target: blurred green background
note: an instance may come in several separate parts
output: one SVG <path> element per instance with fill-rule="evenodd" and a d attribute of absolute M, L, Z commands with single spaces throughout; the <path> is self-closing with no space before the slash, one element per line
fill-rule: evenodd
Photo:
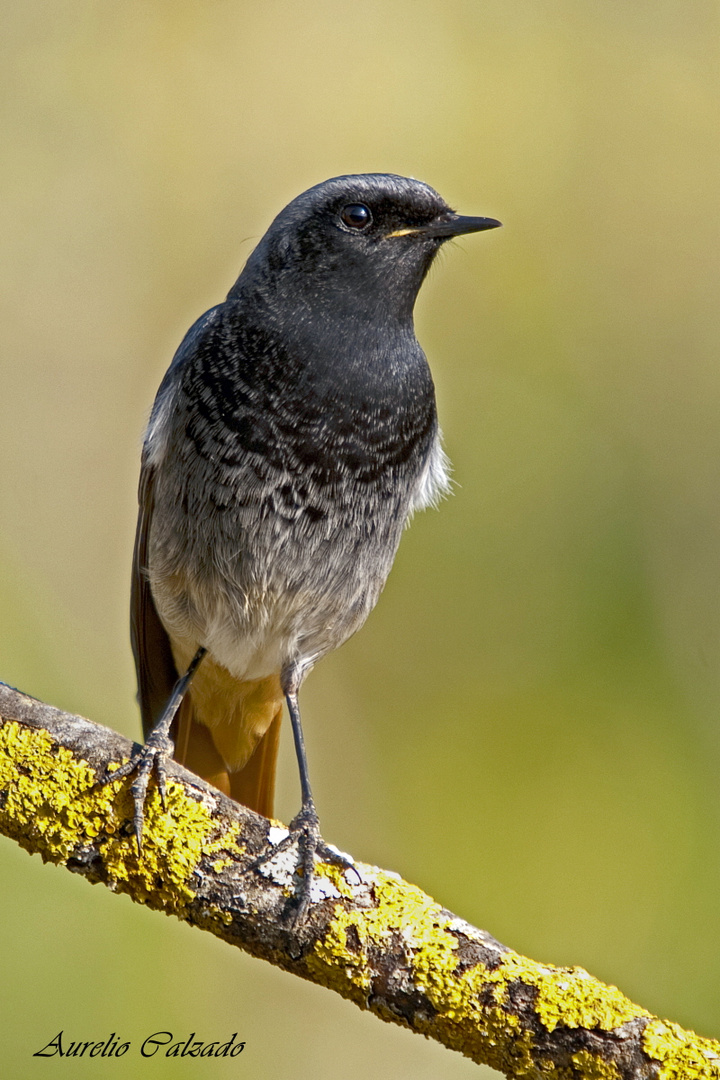
<path fill-rule="evenodd" d="M 303 697 L 313 781 L 326 837 L 356 856 L 397 870 L 466 918 L 539 960 L 584 966 L 650 1009 L 707 1034 L 720 1035 L 720 321 L 717 295 L 720 21 L 712 0 L 389 0 L 292 2 L 3 0 L 0 56 L 2 92 L 0 538 L 0 679 L 136 737 L 139 728 L 126 623 L 140 435 L 157 385 L 187 326 L 225 293 L 275 212 L 302 189 L 340 172 L 393 171 L 426 179 L 462 212 L 498 216 L 506 228 L 448 247 L 423 290 L 417 312 L 418 334 L 432 363 L 457 491 L 438 511 L 419 516 L 406 536 L 385 594 L 364 631 L 314 672 Z M 116 1075 L 355 1080 L 377 1071 L 396 1078 L 477 1077 L 473 1064 L 189 929 L 51 867 L 1 841 L 0 1060 L 13 1078 L 77 1075 L 76 1064 L 30 1057 L 62 1028 L 69 1039 L 141 1038 L 159 1028 L 211 1041 L 238 1032 L 248 1047 L 235 1062 L 116 1061 Z M 292 754 L 284 747 L 279 814 L 288 820 L 299 800 Z"/>

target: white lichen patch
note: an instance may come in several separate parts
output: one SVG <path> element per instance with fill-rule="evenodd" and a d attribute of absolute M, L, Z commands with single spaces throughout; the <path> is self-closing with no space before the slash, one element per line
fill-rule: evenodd
<path fill-rule="evenodd" d="M 294 844 L 285 849 L 258 865 L 258 870 L 265 878 L 282 887 L 292 889 L 294 885 L 294 875 L 299 863 L 298 856 L 298 846 Z"/>
<path fill-rule="evenodd" d="M 328 843 L 327 848 L 335 854 L 341 859 L 351 864 L 353 863 L 353 859 L 351 855 L 339 849 L 336 845 Z"/>
<path fill-rule="evenodd" d="M 452 932 L 461 934 L 469 940 L 481 945 L 484 948 L 500 955 L 506 951 L 499 943 L 494 943 L 481 933 L 478 929 L 459 917 L 452 917 L 447 924 L 447 929 Z"/>
<path fill-rule="evenodd" d="M 317 903 L 326 899 L 340 899 L 341 894 L 330 879 L 326 877 L 315 876 L 311 882 L 310 893 L 310 903 Z"/>

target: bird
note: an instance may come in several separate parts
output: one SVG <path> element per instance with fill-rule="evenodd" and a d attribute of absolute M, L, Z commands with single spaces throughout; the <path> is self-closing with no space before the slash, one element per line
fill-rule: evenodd
<path fill-rule="evenodd" d="M 305 911 L 315 859 L 328 856 L 311 790 L 298 701 L 300 687 L 315 663 L 358 631 L 375 605 L 389 573 L 406 523 L 414 512 L 436 502 L 448 489 L 448 463 L 442 447 L 431 369 L 414 333 L 413 310 L 417 294 L 439 249 L 451 238 L 499 227 L 496 218 L 459 216 L 427 183 L 392 173 L 334 176 L 299 195 L 279 213 L 251 254 L 225 301 L 202 315 L 187 332 L 159 388 L 143 440 L 131 596 L 131 635 L 146 744 L 105 782 L 133 774 L 134 831 L 140 850 L 147 788 L 154 772 L 164 806 L 167 761 L 172 757 L 237 801 L 271 818 L 283 704 L 287 704 L 300 771 L 301 806 L 288 835 L 300 848 L 305 890 L 298 903 Z"/>

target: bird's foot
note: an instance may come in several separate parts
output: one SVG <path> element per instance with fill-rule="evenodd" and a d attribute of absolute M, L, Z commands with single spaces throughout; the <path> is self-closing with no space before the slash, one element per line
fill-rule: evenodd
<path fill-rule="evenodd" d="M 316 876 L 315 867 L 316 858 L 319 862 L 340 866 L 344 869 L 354 869 L 352 861 L 337 849 L 327 844 L 321 836 L 318 817 L 314 804 L 311 802 L 302 808 L 290 824 L 290 839 L 298 845 L 301 860 L 300 865 L 302 876 L 298 894 L 298 903 L 293 916 L 294 925 L 299 925 L 305 921 L 311 900 L 311 893 L 313 882 Z"/>
<path fill-rule="evenodd" d="M 163 810 L 166 810 L 166 771 L 167 761 L 172 757 L 174 746 L 172 740 L 161 731 L 155 730 L 150 735 L 147 741 L 130 760 L 111 773 L 107 773 L 96 787 L 100 788 L 134 773 L 137 774 L 131 786 L 131 791 L 134 804 L 133 827 L 139 854 L 142 854 L 142 838 L 144 819 L 144 809 L 150 777 L 154 771 Z"/>
<path fill-rule="evenodd" d="M 205 646 L 199 646 L 185 673 L 176 681 L 169 699 L 159 719 L 148 736 L 145 744 L 123 765 L 112 773 L 107 773 L 97 786 L 101 787 L 137 772 L 136 777 L 131 786 L 134 805 L 133 826 L 139 855 L 142 851 L 142 838 L 144 819 L 144 808 L 150 776 L 155 773 L 163 811 L 166 811 L 166 775 L 167 763 L 174 753 L 174 744 L 170 736 L 171 725 L 199 665 L 207 653 Z"/>
<path fill-rule="evenodd" d="M 312 898 L 312 886 L 316 877 L 315 862 L 319 862 L 339 866 L 345 869 L 351 869 L 357 874 L 352 860 L 337 849 L 325 842 L 320 832 L 318 815 L 313 802 L 308 800 L 290 824 L 288 835 L 272 846 L 272 850 L 261 856 L 251 864 L 246 872 L 256 869 L 270 862 L 283 852 L 293 847 L 297 847 L 299 854 L 299 862 L 295 872 L 301 880 L 296 893 L 297 901 L 291 913 L 291 921 L 294 926 L 299 926 L 305 921 Z"/>

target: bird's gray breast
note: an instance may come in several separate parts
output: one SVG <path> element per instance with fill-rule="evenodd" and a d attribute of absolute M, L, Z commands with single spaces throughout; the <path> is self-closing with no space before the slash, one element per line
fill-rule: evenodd
<path fill-rule="evenodd" d="M 302 658 L 310 662 L 340 644 L 360 626 L 375 603 L 390 570 L 404 524 L 428 476 L 437 430 L 432 383 L 424 356 L 412 339 L 387 348 L 385 356 L 353 354 L 351 342 L 340 340 L 336 357 L 306 355 L 266 328 L 238 320 L 220 308 L 160 389 L 146 441 L 148 464 L 155 469 L 155 502 L 150 545 L 150 578 L 159 614 L 173 637 L 206 645 L 237 677 L 261 677 Z"/>

